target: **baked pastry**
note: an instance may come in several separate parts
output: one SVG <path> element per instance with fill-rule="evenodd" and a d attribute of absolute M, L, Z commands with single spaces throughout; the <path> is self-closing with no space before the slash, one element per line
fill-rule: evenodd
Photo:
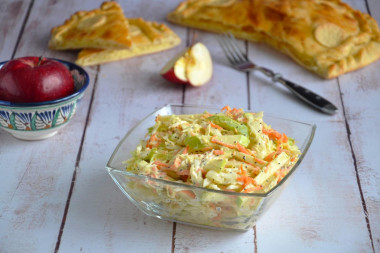
<path fill-rule="evenodd" d="M 76 62 L 78 65 L 85 66 L 100 64 L 112 61 L 120 60 L 141 55 L 157 52 L 171 48 L 179 44 L 181 40 L 174 32 L 165 25 L 154 22 L 145 21 L 141 18 L 137 18 L 135 19 L 128 19 L 129 25 L 129 36 L 132 42 L 131 48 L 127 49 L 116 50 L 108 49 L 84 49 L 79 52 Z"/>
<path fill-rule="evenodd" d="M 119 49 L 129 48 L 133 42 L 129 39 L 128 22 L 123 13 L 122 9 L 118 3 L 111 1 L 111 2 L 103 2 L 100 8 L 88 11 L 79 11 L 74 14 L 62 25 L 52 28 L 51 33 L 51 37 L 49 41 L 48 48 L 56 50 L 86 48 L 96 48 Z"/>
<path fill-rule="evenodd" d="M 339 0 L 188 0 L 179 4 L 175 10 L 167 15 L 167 19 L 173 23 L 214 32 L 221 33 L 229 31 L 238 38 L 266 43 L 289 56 L 306 68 L 326 78 L 332 78 L 367 65 L 380 58 L 380 35 L 379 28 L 376 22 L 371 16 L 354 9 Z"/>

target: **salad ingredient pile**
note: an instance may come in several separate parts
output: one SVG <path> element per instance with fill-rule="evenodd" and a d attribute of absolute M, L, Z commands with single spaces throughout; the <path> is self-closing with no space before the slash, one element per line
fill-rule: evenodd
<path fill-rule="evenodd" d="M 297 161 L 301 152 L 295 144 L 294 140 L 283 133 L 278 132 L 263 122 L 263 112 L 253 113 L 245 112 L 241 109 L 232 108 L 225 106 L 221 113 L 211 114 L 207 112 L 191 115 L 175 115 L 157 116 L 155 125 L 149 129 L 148 139 L 142 141 L 135 150 L 131 159 L 127 161 L 127 171 L 156 178 L 183 183 L 214 190 L 229 191 L 245 193 L 262 193 L 267 192 L 283 179 Z"/>

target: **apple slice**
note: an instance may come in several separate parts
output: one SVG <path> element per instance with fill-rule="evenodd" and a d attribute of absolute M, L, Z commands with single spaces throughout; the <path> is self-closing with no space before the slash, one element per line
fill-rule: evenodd
<path fill-rule="evenodd" d="M 211 79 L 213 71 L 212 60 L 209 52 L 207 48 L 203 43 L 197 43 L 192 46 L 187 48 L 183 51 L 178 54 L 164 66 L 160 73 L 164 78 L 171 82 L 181 84 L 185 84 L 195 86 L 201 86 L 207 83 Z"/>
<path fill-rule="evenodd" d="M 179 53 L 168 62 L 163 68 L 160 73 L 163 77 L 169 81 L 180 84 L 188 84 L 186 76 L 186 67 L 185 69 L 186 64 L 186 60 L 185 56 L 188 50 L 187 48 Z"/>

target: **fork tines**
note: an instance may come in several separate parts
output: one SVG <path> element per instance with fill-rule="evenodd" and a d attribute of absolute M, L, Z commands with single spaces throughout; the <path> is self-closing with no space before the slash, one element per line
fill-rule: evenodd
<path fill-rule="evenodd" d="M 231 32 L 227 32 L 229 33 L 224 33 L 223 36 L 218 36 L 217 39 L 228 60 L 229 60 L 231 64 L 240 64 L 249 61 L 249 60 L 246 54 L 238 44 L 237 40 L 235 38 Z"/>

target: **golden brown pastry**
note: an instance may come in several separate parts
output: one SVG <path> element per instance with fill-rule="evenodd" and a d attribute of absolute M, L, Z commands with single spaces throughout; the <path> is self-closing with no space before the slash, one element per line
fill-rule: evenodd
<path fill-rule="evenodd" d="M 178 45 L 181 41 L 179 37 L 170 29 L 166 25 L 153 22 L 144 21 L 141 17 L 134 19 L 128 19 L 129 23 L 129 35 L 132 42 L 131 48 L 119 50 L 105 49 L 83 49 L 78 55 L 76 63 L 79 65 L 86 66 L 100 64 L 107 62 L 119 60 L 141 55 L 152 53 L 168 49 Z"/>
<path fill-rule="evenodd" d="M 125 49 L 130 47 L 132 43 L 128 35 L 128 22 L 123 13 L 123 11 L 119 4 L 115 2 L 104 2 L 100 8 L 89 11 L 79 11 L 74 14 L 62 25 L 52 28 L 50 41 L 48 45 L 50 49 L 58 50 L 67 49 L 90 48 Z"/>
<path fill-rule="evenodd" d="M 326 78 L 332 78 L 367 65 L 380 58 L 380 33 L 376 21 L 368 15 L 352 8 L 339 0 L 188 0 L 179 4 L 177 8 L 167 16 L 169 21 L 182 25 L 220 33 L 229 31 L 237 37 L 245 40 L 264 42 L 289 56 L 306 68 Z"/>

